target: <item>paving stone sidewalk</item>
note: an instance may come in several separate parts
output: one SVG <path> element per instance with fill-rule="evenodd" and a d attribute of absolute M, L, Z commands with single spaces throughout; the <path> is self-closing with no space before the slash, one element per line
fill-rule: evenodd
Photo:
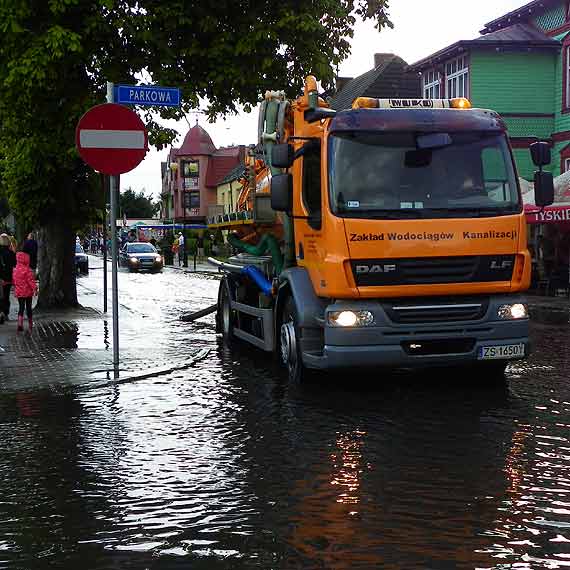
<path fill-rule="evenodd" d="M 184 356 L 167 354 L 163 352 L 149 357 L 149 348 L 122 347 L 120 365 L 118 369 L 113 368 L 112 348 L 109 333 L 112 324 L 104 315 L 92 309 L 84 308 L 76 311 L 56 313 L 39 313 L 35 315 L 35 325 L 31 334 L 27 330 L 27 323 L 24 332 L 17 332 L 17 322 L 12 320 L 0 326 L 0 392 L 10 392 L 41 389 L 60 390 L 70 386 L 96 387 L 111 382 L 117 383 L 166 374 L 173 371 L 191 367 L 196 360 L 205 357 L 205 350 Z"/>

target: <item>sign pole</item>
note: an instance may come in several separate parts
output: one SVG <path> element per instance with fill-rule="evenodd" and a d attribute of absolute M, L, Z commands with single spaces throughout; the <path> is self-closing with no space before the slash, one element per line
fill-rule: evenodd
<path fill-rule="evenodd" d="M 105 205 L 103 215 L 103 289 L 104 287 L 103 296 L 103 312 L 107 314 L 108 306 L 108 297 L 107 268 L 107 260 L 108 256 L 107 245 L 108 240 L 107 237 L 108 213 L 107 202 L 107 188 L 106 177 L 102 172 L 101 174 L 102 188 Z"/>
<path fill-rule="evenodd" d="M 110 178 L 110 201 L 111 209 L 110 213 L 111 223 L 111 257 L 112 279 L 112 313 L 113 335 L 113 363 L 116 369 L 119 364 L 119 326 L 118 303 L 118 286 L 117 263 L 118 256 L 116 231 L 117 209 L 117 193 L 118 191 L 117 176 L 113 175 Z M 111 82 L 107 82 L 107 103 L 114 103 L 114 84 Z"/>

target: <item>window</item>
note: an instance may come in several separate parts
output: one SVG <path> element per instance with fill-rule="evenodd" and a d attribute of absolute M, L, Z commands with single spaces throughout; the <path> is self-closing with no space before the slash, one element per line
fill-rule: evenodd
<path fill-rule="evenodd" d="M 311 142 L 304 146 L 303 163 L 303 201 L 309 215 L 308 224 L 315 229 L 320 229 L 322 220 L 321 207 L 321 167 L 320 144 Z"/>
<path fill-rule="evenodd" d="M 566 39 L 563 48 L 563 111 L 568 112 L 570 111 L 570 39 Z"/>
<path fill-rule="evenodd" d="M 192 191 L 190 192 L 184 192 L 183 197 L 183 207 L 187 209 L 198 208 L 200 207 L 200 195 L 199 191 Z"/>
<path fill-rule="evenodd" d="M 199 161 L 182 161 L 182 166 L 183 178 L 199 177 Z"/>
<path fill-rule="evenodd" d="M 446 96 L 449 98 L 464 97 L 469 97 L 469 75 L 468 60 L 467 56 L 462 56 L 447 63 L 445 67 L 446 75 Z"/>
<path fill-rule="evenodd" d="M 463 132 L 441 133 L 449 136 L 449 145 L 418 149 L 418 135 L 412 132 L 396 132 L 374 133 L 354 131 L 333 134 L 330 141 L 329 164 L 330 179 L 329 183 L 330 199 L 333 212 L 341 217 L 379 219 L 417 219 L 428 217 L 478 217 L 484 209 L 490 215 L 507 215 L 521 210 L 512 159 L 505 136 L 493 133 Z"/>
<path fill-rule="evenodd" d="M 424 99 L 437 99 L 441 98 L 441 94 L 440 73 L 435 70 L 430 70 L 424 73 L 423 79 L 423 83 Z"/>
<path fill-rule="evenodd" d="M 560 168 L 561 174 L 565 173 L 570 171 L 570 145 L 566 145 L 560 152 Z"/>

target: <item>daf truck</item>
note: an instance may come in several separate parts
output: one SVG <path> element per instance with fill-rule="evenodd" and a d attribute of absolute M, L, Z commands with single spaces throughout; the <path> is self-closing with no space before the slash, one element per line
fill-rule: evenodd
<path fill-rule="evenodd" d="M 350 109 L 335 111 L 318 95 L 316 79 L 310 76 L 300 97 L 289 101 L 282 92 L 266 92 L 259 119 L 259 144 L 251 153 L 234 211 L 209 220 L 211 230 L 224 229 L 236 254 L 226 262 L 210 259 L 224 273 L 218 294 L 217 327 L 228 343 L 238 339 L 279 356 L 292 380 L 299 381 L 308 370 L 347 369 L 357 367 L 393 367 L 464 366 L 486 373 L 503 373 L 508 362 L 524 358 L 529 354 L 528 309 L 524 294 L 530 283 L 531 269 L 521 191 L 505 123 L 495 111 L 472 108 L 468 99 L 416 100 L 357 98 Z M 541 169 L 551 160 L 548 143 L 538 141 L 530 149 L 537 168 L 534 181 L 537 204 L 544 206 L 552 202 L 552 175 Z"/>

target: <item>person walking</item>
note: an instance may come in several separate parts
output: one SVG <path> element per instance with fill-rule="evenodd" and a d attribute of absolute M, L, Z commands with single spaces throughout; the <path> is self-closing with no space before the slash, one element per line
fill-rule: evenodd
<path fill-rule="evenodd" d="M 172 250 L 173 256 L 173 264 L 176 262 L 174 261 L 179 252 L 179 238 L 177 237 L 176 236 L 173 242 L 171 250 Z"/>
<path fill-rule="evenodd" d="M 37 286 L 34 274 L 30 266 L 30 255 L 22 251 L 16 254 L 16 266 L 13 272 L 13 282 L 15 290 L 15 294 L 19 303 L 18 320 L 18 324 L 17 328 L 18 332 L 23 331 L 24 312 L 25 310 L 28 319 L 29 331 L 31 334 L 33 326 L 32 299 L 37 293 Z"/>
<path fill-rule="evenodd" d="M 179 232 L 178 239 L 178 260 L 179 266 L 182 266 L 183 264 L 185 249 L 185 238 L 183 234 Z"/>
<path fill-rule="evenodd" d="M 37 268 L 38 254 L 38 244 L 32 232 L 30 232 L 25 240 L 22 248 L 22 252 L 27 253 L 30 258 L 30 267 L 35 274 Z"/>
<path fill-rule="evenodd" d="M 2 298 L 0 302 L 1 306 L 0 311 L 0 324 L 4 324 L 4 321 L 9 319 L 10 303 L 10 293 L 12 285 L 12 276 L 14 268 L 16 265 L 16 258 L 15 254 L 11 249 L 10 237 L 6 234 L 0 234 L 0 278 L 2 290 Z"/>

